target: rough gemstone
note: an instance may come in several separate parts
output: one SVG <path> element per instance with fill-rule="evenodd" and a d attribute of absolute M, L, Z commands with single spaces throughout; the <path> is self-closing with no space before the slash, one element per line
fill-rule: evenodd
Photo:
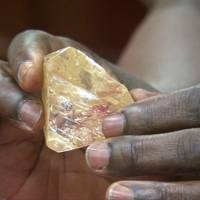
<path fill-rule="evenodd" d="M 123 107 L 134 102 L 126 88 L 126 87 L 113 78 L 98 64 L 84 53 L 79 50 L 69 46 L 68 48 L 62 49 L 50 54 L 45 57 L 43 70 L 44 78 L 42 95 L 45 114 L 45 124 L 44 128 L 46 143 L 49 148 L 57 152 L 62 152 L 84 147 L 96 141 L 99 141 L 104 139 L 101 126 L 103 118 L 112 113 L 118 111 Z"/>

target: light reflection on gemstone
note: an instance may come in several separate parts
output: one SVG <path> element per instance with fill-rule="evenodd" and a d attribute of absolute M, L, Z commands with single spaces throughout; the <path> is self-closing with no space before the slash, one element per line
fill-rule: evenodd
<path fill-rule="evenodd" d="M 103 119 L 111 113 L 119 111 L 123 107 L 133 103 L 133 101 L 125 86 L 124 86 L 114 79 L 99 65 L 81 51 L 71 47 L 69 47 L 48 55 L 45 59 L 44 66 L 44 75 L 43 92 L 42 92 L 45 114 L 45 126 L 44 128 L 46 143 L 48 147 L 57 152 L 62 152 L 84 147 L 96 141 L 99 141 L 105 139 L 101 129 Z"/>

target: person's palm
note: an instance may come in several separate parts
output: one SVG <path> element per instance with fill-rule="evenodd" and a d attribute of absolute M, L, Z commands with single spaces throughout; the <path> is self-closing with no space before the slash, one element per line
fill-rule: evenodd
<path fill-rule="evenodd" d="M 38 132 L 38 133 L 31 134 L 23 131 L 15 127 L 9 122 L 6 121 L 1 123 L 0 132 L 0 178 L 1 182 L 0 193 L 2 198 L 7 198 L 11 200 L 69 200 L 77 200 L 81 199 L 84 200 L 103 199 L 105 192 L 105 190 L 108 184 L 105 180 L 91 173 L 85 163 L 84 155 L 81 150 L 60 154 L 58 154 L 48 149 L 44 144 L 42 134 Z"/>

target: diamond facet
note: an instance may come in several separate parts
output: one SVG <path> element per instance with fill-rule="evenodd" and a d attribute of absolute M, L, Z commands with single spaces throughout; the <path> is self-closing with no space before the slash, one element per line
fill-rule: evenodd
<path fill-rule="evenodd" d="M 44 62 L 44 70 L 43 68 L 44 79 L 42 95 L 44 105 L 45 117 L 45 124 L 44 128 L 46 143 L 48 147 L 57 152 L 63 152 L 87 146 L 93 142 L 105 139 L 102 130 L 102 120 L 108 115 L 118 111 L 125 106 L 126 106 L 134 102 L 125 86 L 120 83 L 112 77 L 98 64 L 84 53 L 79 50 L 72 47 L 67 47 L 67 48 L 59 50 L 46 56 Z"/>

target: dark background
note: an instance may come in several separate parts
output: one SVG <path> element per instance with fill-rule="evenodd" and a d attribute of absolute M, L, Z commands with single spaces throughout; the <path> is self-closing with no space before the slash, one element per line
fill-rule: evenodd
<path fill-rule="evenodd" d="M 126 0 L 122 1 L 114 0 L 40 0 L 42 1 L 34 0 L 15 0 L 11 1 L 7 0 L 8 1 L 0 1 L 1 5 L 0 24 L 0 58 L 5 57 L 5 53 L 8 45 L 13 36 L 22 31 L 28 29 L 40 29 L 45 30 L 54 34 L 66 36 L 74 39 L 86 45 L 104 57 L 112 61 L 116 61 L 127 41 L 134 30 L 143 17 L 145 12 L 144 6 L 137 0 Z"/>

